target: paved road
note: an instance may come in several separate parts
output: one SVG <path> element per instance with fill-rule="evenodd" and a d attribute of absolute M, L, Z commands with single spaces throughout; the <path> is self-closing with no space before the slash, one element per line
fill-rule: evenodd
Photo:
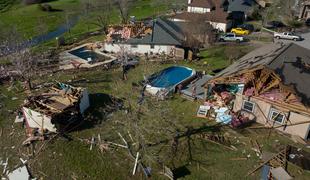
<path fill-rule="evenodd" d="M 291 43 L 292 42 L 297 44 L 303 47 L 310 49 L 310 32 L 306 33 L 300 35 L 305 39 L 301 41 L 296 41 L 296 42 L 291 40 L 287 40 L 281 39 L 279 40 L 275 39 L 275 43 L 276 42 Z"/>

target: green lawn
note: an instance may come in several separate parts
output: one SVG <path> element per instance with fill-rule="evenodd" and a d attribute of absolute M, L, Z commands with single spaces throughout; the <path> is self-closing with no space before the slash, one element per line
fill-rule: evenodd
<path fill-rule="evenodd" d="M 66 19 L 70 19 L 71 17 L 79 15 L 80 19 L 78 23 L 71 29 L 70 33 L 66 33 L 65 36 L 68 41 L 78 38 L 83 34 L 87 32 L 91 32 L 99 29 L 99 27 L 93 24 L 97 21 L 97 16 L 101 14 L 101 10 L 97 8 L 98 9 L 92 9 L 89 14 L 84 14 L 85 10 L 84 11 L 80 0 L 55 0 L 48 3 L 55 9 L 61 10 L 62 11 L 50 12 L 44 12 L 38 9 L 38 5 L 29 5 L 27 6 L 19 4 L 13 6 L 7 11 L 0 13 L 0 26 L 7 27 L 15 27 L 22 37 L 26 39 L 51 31 L 55 30 L 58 26 L 66 23 Z M 130 15 L 134 15 L 138 18 L 143 18 L 151 16 L 164 12 L 168 9 L 165 5 L 155 6 L 151 4 L 152 0 L 138 0 L 130 11 Z M 119 14 L 116 8 L 111 9 L 111 23 L 119 23 Z M 44 45 L 50 46 L 49 42 Z"/>
<path fill-rule="evenodd" d="M 34 83 L 50 82 L 57 81 L 65 82 L 72 80 L 86 79 L 87 81 L 72 84 L 76 86 L 85 87 L 89 89 L 92 105 L 85 117 L 86 121 L 80 130 L 69 133 L 73 140 L 69 141 L 62 138 L 58 138 L 50 142 L 38 156 L 29 160 L 30 170 L 35 177 L 49 179 L 143 179 L 143 173 L 139 171 L 135 177 L 131 175 L 134 162 L 128 155 L 127 151 L 121 148 L 111 149 L 102 153 L 96 147 L 90 152 L 89 145 L 78 140 L 78 138 L 89 139 L 100 134 L 101 138 L 118 143 L 123 144 L 117 133 L 120 132 L 129 142 L 133 143 L 140 137 L 144 144 L 154 144 L 139 151 L 143 154 L 142 161 L 147 167 L 152 167 L 152 179 L 166 179 L 160 174 L 161 168 L 160 162 L 172 168 L 180 168 L 187 169 L 190 173 L 184 179 L 259 179 L 261 170 L 252 176 L 246 178 L 245 175 L 259 163 L 259 159 L 251 148 L 250 139 L 256 139 L 262 146 L 264 152 L 277 152 L 283 144 L 295 144 L 286 137 L 280 135 L 273 131 L 270 138 L 266 138 L 267 130 L 251 130 L 235 131 L 227 127 L 216 125 L 214 121 L 195 117 L 196 111 L 200 103 L 186 100 L 177 95 L 166 101 L 158 101 L 148 96 L 140 107 L 136 104 L 140 96 L 139 90 L 132 85 L 143 79 L 143 75 L 147 76 L 157 71 L 173 64 L 161 64 L 142 61 L 140 65 L 129 72 L 127 81 L 121 80 L 121 69 L 114 69 L 106 71 L 100 69 L 85 71 L 61 72 L 48 76 L 35 79 Z M 7 86 L 0 86 L 0 94 L 6 95 L 0 101 L 4 106 L 0 110 L 0 124 L 4 133 L 0 141 L 0 158 L 4 159 L 9 156 L 9 168 L 11 169 L 20 162 L 19 157 L 25 158 L 23 154 L 27 152 L 26 148 L 21 146 L 22 141 L 26 138 L 24 130 L 20 124 L 13 124 L 14 112 L 22 102 L 25 95 L 19 88 L 13 88 L 9 91 Z M 232 151 L 218 145 L 208 142 L 196 135 L 186 136 L 179 139 L 177 151 L 174 155 L 171 146 L 173 137 L 178 134 L 185 134 L 199 128 L 202 132 L 222 134 L 226 135 L 238 150 Z M 227 58 L 223 56 L 214 56 L 223 54 L 224 47 L 217 47 L 203 52 L 202 54 L 208 62 L 213 64 L 212 68 L 221 68 L 227 65 Z M 107 99 L 108 95 L 123 100 L 126 108 L 130 107 L 131 111 L 119 110 L 107 116 L 104 112 L 109 107 Z M 297 179 L 309 179 L 310 173 L 304 171 L 300 174 L 295 166 L 289 165 L 288 171 Z M 178 65 L 185 65 L 203 70 L 203 60 L 192 63 L 181 61 Z M 247 160 L 233 160 L 233 158 L 240 158 L 250 156 Z M 134 141 L 131 142 L 127 130 L 129 129 Z M 37 142 L 36 149 L 40 148 L 43 143 Z M 133 145 L 134 152 L 136 152 L 138 145 Z M 138 136 L 136 132 L 141 132 L 144 136 Z M 19 97 L 12 102 L 12 97 Z M 141 114 L 137 113 L 139 107 Z M 137 122 L 137 127 L 133 125 Z"/>

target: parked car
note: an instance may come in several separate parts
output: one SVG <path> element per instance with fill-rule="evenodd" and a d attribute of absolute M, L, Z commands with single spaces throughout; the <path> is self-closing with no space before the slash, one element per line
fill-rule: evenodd
<path fill-rule="evenodd" d="M 281 39 L 287 39 L 291 40 L 298 41 L 302 40 L 302 37 L 293 33 L 294 32 L 290 32 L 276 33 L 275 31 L 274 36 L 274 38 Z"/>
<path fill-rule="evenodd" d="M 242 24 L 237 27 L 240 28 L 250 31 L 251 32 L 253 32 L 255 30 L 254 26 L 251 24 Z"/>
<path fill-rule="evenodd" d="M 270 21 L 266 23 L 263 27 L 270 29 L 272 29 L 286 27 L 286 25 L 280 21 Z"/>
<path fill-rule="evenodd" d="M 241 28 L 233 28 L 232 30 L 231 28 L 231 33 L 232 33 L 239 35 L 248 35 L 250 33 L 249 30 L 248 30 Z"/>
<path fill-rule="evenodd" d="M 308 18 L 305 22 L 306 25 L 309 26 L 310 26 L 310 18 Z"/>
<path fill-rule="evenodd" d="M 237 34 L 231 33 L 227 33 L 227 34 L 220 36 L 219 41 L 223 42 L 228 41 L 235 42 L 239 42 L 237 43 L 244 41 L 244 38 L 240 36 L 235 35 Z"/>

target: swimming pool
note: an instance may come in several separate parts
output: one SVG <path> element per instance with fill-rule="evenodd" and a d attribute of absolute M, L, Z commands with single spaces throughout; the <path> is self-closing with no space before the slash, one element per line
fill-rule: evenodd
<path fill-rule="evenodd" d="M 68 52 L 71 54 L 87 61 L 88 63 L 93 64 L 99 62 L 104 61 L 108 59 L 108 57 L 106 57 L 103 55 L 99 54 L 94 51 L 89 49 L 85 46 L 84 46 L 82 47 L 81 47 L 77 49 L 70 51 Z"/>
<path fill-rule="evenodd" d="M 148 83 L 146 87 L 146 89 L 150 94 L 155 95 L 162 91 L 162 92 L 167 93 L 175 89 L 176 86 L 181 83 L 192 77 L 196 74 L 195 70 L 192 69 L 187 67 L 181 66 L 172 66 L 152 75 L 148 78 Z"/>

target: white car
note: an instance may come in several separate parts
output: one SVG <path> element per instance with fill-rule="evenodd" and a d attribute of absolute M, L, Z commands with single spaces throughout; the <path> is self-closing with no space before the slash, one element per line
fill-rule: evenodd
<path fill-rule="evenodd" d="M 291 40 L 298 41 L 302 40 L 302 37 L 293 33 L 294 32 L 290 32 L 276 33 L 275 31 L 274 36 L 274 38 L 279 39 L 286 39 Z"/>
<path fill-rule="evenodd" d="M 241 36 L 237 36 L 236 34 L 232 33 L 227 33 L 227 34 L 220 36 L 219 41 L 223 42 L 226 41 L 240 42 L 244 41 L 244 38 Z"/>

